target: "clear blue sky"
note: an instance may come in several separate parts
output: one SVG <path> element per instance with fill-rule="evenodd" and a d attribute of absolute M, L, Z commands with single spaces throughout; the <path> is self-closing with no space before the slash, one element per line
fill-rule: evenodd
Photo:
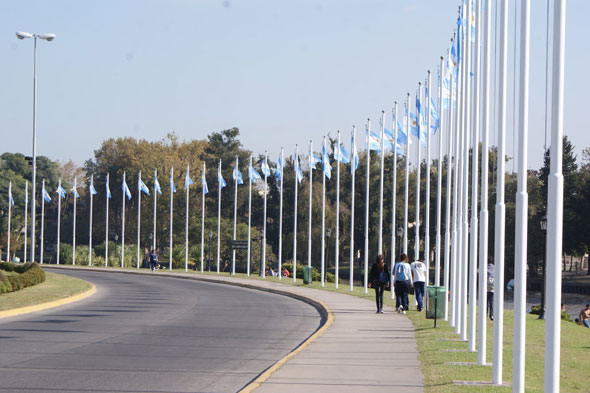
<path fill-rule="evenodd" d="M 56 33 L 56 41 L 38 43 L 38 153 L 63 161 L 71 159 L 80 166 L 108 137 L 129 136 L 157 141 L 173 129 L 181 139 L 203 139 L 211 132 L 239 126 L 243 145 L 258 154 L 268 150 L 275 161 L 281 145 L 291 154 L 296 143 L 306 149 L 311 138 L 319 149 L 322 135 L 342 130 L 347 147 L 352 124 L 361 129 L 370 116 L 376 129 L 382 108 L 390 115 L 394 100 L 404 100 L 406 92 L 415 92 L 419 81 L 425 79 L 428 68 L 436 74 L 439 56 L 446 53 L 455 23 L 459 0 L 337 0 L 323 1 L 301 0 L 163 0 L 41 1 L 24 0 L 4 2 L 0 16 L 0 151 L 31 153 L 33 42 L 16 40 L 15 31 Z M 570 136 L 579 151 L 590 144 L 590 133 L 586 131 L 585 92 L 590 91 L 590 83 L 584 66 L 590 64 L 588 49 L 590 3 L 586 0 L 569 0 L 567 13 L 565 133 Z M 531 105 L 529 167 L 540 167 L 544 137 L 545 47 L 546 1 L 532 1 Z M 512 113 L 509 109 L 507 147 L 512 156 Z M 512 103 L 512 86 L 509 82 L 509 107 Z M 515 16 L 510 8 L 511 32 Z M 510 47 L 510 74 L 513 66 Z"/>

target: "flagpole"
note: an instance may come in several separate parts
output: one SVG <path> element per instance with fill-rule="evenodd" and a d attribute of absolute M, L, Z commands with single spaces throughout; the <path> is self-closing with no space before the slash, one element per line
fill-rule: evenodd
<path fill-rule="evenodd" d="M 265 155 L 264 166 L 265 164 L 264 173 L 264 193 L 263 216 L 263 224 L 262 255 L 262 259 L 261 274 L 264 279 L 265 277 L 266 255 L 266 228 L 267 206 L 267 183 L 268 163 L 267 159 L 268 155 L 266 150 Z"/>
<path fill-rule="evenodd" d="M 323 140 L 322 163 L 322 213 L 321 236 L 322 234 L 321 243 L 321 274 L 320 276 L 321 286 L 324 287 L 325 275 L 325 183 L 326 173 L 325 169 L 326 161 L 325 154 L 327 154 L 326 149 L 326 138 L 324 135 Z"/>
<path fill-rule="evenodd" d="M 426 164 L 425 173 L 426 177 L 425 190 L 425 231 L 424 254 L 424 260 L 426 267 L 426 273 L 425 292 L 426 298 L 428 293 L 427 288 L 430 283 L 430 234 L 430 188 L 431 166 L 431 98 L 432 94 L 431 73 L 429 69 L 427 73 L 428 77 L 427 83 L 428 87 L 428 93 L 425 99 L 424 108 L 427 114 L 426 136 L 427 140 Z"/>
<path fill-rule="evenodd" d="M 452 256 L 451 254 L 450 283 L 451 298 L 450 305 L 450 319 L 449 323 L 451 327 L 455 327 L 455 333 L 458 333 L 457 304 L 458 297 L 457 294 L 458 285 L 457 281 L 457 267 L 459 258 L 458 247 L 459 249 L 458 234 L 458 201 L 459 179 L 460 160 L 459 153 L 460 141 L 461 137 L 459 129 L 459 116 L 460 72 L 461 67 L 459 63 L 456 64 L 455 79 L 451 78 L 451 82 L 455 81 L 454 95 L 455 99 L 451 103 L 452 108 L 451 112 L 454 117 L 452 131 L 454 138 L 454 158 L 453 173 L 451 176 L 453 183 L 452 192 L 453 190 L 452 213 L 452 235 L 451 246 Z"/>
<path fill-rule="evenodd" d="M 222 189 L 221 185 L 219 181 L 221 176 L 221 159 L 219 160 L 218 169 L 218 215 L 217 238 L 217 246 L 216 267 L 217 273 L 219 276 L 220 270 L 220 265 L 219 267 L 220 259 L 220 239 L 221 235 L 220 230 L 221 208 L 221 189 Z"/>
<path fill-rule="evenodd" d="M 106 204 L 105 225 L 105 267 L 108 266 L 108 250 L 109 242 L 108 244 L 109 234 L 109 195 L 110 191 L 109 184 L 109 173 L 107 173 L 106 178 L 106 185 L 108 190 L 109 188 L 109 193 L 105 193 L 106 197 Z"/>
<path fill-rule="evenodd" d="M 312 142 L 310 139 L 309 156 L 309 208 L 308 231 L 308 267 L 312 267 L 311 260 L 312 257 L 311 252 L 311 244 L 312 222 L 312 176 L 313 166 L 312 168 L 313 152 Z"/>
<path fill-rule="evenodd" d="M 366 294 L 368 291 L 368 270 L 369 236 L 369 198 L 370 176 L 370 146 L 369 142 L 370 138 L 370 127 L 371 129 L 370 119 L 368 119 L 366 134 L 366 143 L 367 153 L 366 166 L 367 164 L 366 173 L 366 186 L 365 215 L 365 236 L 364 259 L 364 293 Z"/>
<path fill-rule="evenodd" d="M 341 152 L 340 141 L 340 132 L 338 129 L 337 134 L 337 146 L 336 151 L 338 155 L 338 159 L 336 161 L 336 204 L 335 227 L 335 288 L 338 289 L 339 287 L 339 211 L 340 197 L 339 193 L 340 173 Z"/>
<path fill-rule="evenodd" d="M 505 149 L 506 127 L 506 104 L 507 72 L 508 0 L 501 1 L 500 22 L 499 87 L 498 115 L 497 120 L 499 132 L 497 163 L 496 201 L 495 220 L 495 239 L 494 250 L 495 280 L 496 284 L 494 290 L 494 306 L 493 347 L 492 380 L 493 384 L 502 384 L 503 334 L 504 276 L 505 232 L 505 205 L 504 201 L 505 189 Z M 559 357 L 559 352 L 553 355 Z M 558 292 L 555 297 L 560 297 Z"/>
<path fill-rule="evenodd" d="M 251 171 L 252 165 L 252 155 L 250 155 L 249 162 L 248 172 L 249 184 L 249 188 L 248 211 L 248 237 L 247 260 L 247 276 L 250 277 L 251 257 L 251 207 L 252 185 L 252 175 Z"/>
<path fill-rule="evenodd" d="M 236 172 L 238 171 L 238 157 L 236 156 L 235 162 L 234 183 L 235 187 L 234 196 L 234 215 L 233 236 L 233 240 L 236 240 L 237 218 L 237 199 L 238 193 L 237 195 L 238 183 L 238 177 Z M 235 267 L 236 253 L 235 249 L 232 249 L 232 266 L 231 275 L 235 275 Z"/>
<path fill-rule="evenodd" d="M 354 218 L 355 196 L 355 177 L 356 167 L 355 169 L 356 161 L 356 146 L 355 137 L 356 129 L 354 125 L 353 126 L 351 138 L 351 151 L 350 155 L 351 159 L 350 161 L 351 167 L 351 216 L 350 239 L 350 249 L 349 272 L 349 277 L 350 291 L 353 292 L 354 268 Z"/>
<path fill-rule="evenodd" d="M 202 274 L 204 271 L 204 238 L 205 230 L 204 232 L 205 209 L 205 195 L 206 195 L 204 186 L 205 182 L 205 173 L 206 167 L 203 161 L 202 177 L 201 181 L 202 189 L 202 218 L 201 223 L 202 221 L 201 236 L 201 253 L 200 270 Z M 187 222 L 188 220 L 188 190 L 187 192 Z M 188 242 L 188 229 L 186 232 L 186 242 Z M 188 172 L 188 165 L 187 167 L 187 174 Z M 186 272 L 186 266 L 185 269 Z"/>
<path fill-rule="evenodd" d="M 405 105 L 405 109 L 406 133 L 406 138 L 405 177 L 404 205 L 404 235 L 403 253 L 407 255 L 408 251 L 408 215 L 409 193 L 409 184 L 410 150 L 410 144 L 411 140 L 410 133 L 410 100 L 411 96 L 410 93 L 407 93 L 407 101 Z"/>
<path fill-rule="evenodd" d="M 420 193 L 421 189 L 420 185 L 421 171 L 421 140 L 420 136 L 422 132 L 421 121 L 422 116 L 421 109 L 416 106 L 416 126 L 418 131 L 417 154 L 416 184 L 416 202 L 415 206 L 416 210 L 415 218 L 416 216 L 415 227 L 415 261 L 419 261 L 420 237 L 419 231 L 420 225 Z M 422 83 L 418 82 L 419 87 L 418 90 L 418 95 L 421 107 L 423 102 L 422 97 Z"/>
<path fill-rule="evenodd" d="M 157 192 L 155 182 L 154 180 L 154 204 L 153 225 L 153 229 L 152 238 L 153 236 L 152 249 L 155 250 L 156 248 L 156 223 L 157 197 Z M 157 180 L 157 169 L 154 169 L 154 179 Z"/>
<path fill-rule="evenodd" d="M 479 299 L 478 306 L 479 310 L 478 339 L 478 365 L 486 365 L 487 349 L 487 312 L 482 312 L 487 309 L 487 270 L 488 248 L 489 217 L 488 206 L 489 133 L 490 125 L 490 88 L 491 36 L 491 4 L 488 0 L 485 4 L 484 60 L 482 87 L 483 91 L 483 116 L 482 139 L 481 187 L 480 233 L 479 244 Z"/>
<path fill-rule="evenodd" d="M 25 215 L 24 226 L 24 261 L 26 264 L 27 260 L 27 241 L 28 219 L 28 212 L 27 208 L 28 202 L 28 181 L 26 181 L 25 184 L 25 198 L 24 211 Z"/>
<path fill-rule="evenodd" d="M 172 262 L 173 246 L 173 202 L 174 190 L 172 186 L 173 184 L 173 167 L 171 168 L 170 177 L 170 221 L 169 226 L 170 224 L 169 237 L 169 271 L 173 270 L 172 269 L 172 265 L 173 261 Z"/>
<path fill-rule="evenodd" d="M 92 264 L 92 232 L 93 210 L 93 194 L 92 190 L 89 190 L 90 198 L 89 227 L 89 246 L 88 261 L 88 265 L 91 266 Z M 91 184 L 93 188 L 93 175 L 91 175 Z M 59 195 L 58 198 L 59 200 Z"/>
<path fill-rule="evenodd" d="M 60 263 L 60 237 L 61 229 L 60 231 L 61 221 L 61 195 L 59 195 L 59 192 L 61 192 L 61 176 L 58 181 L 58 190 L 60 190 L 58 193 L 58 209 L 57 230 L 57 234 L 56 255 L 56 264 L 59 265 Z"/>
<path fill-rule="evenodd" d="M 454 142 L 453 122 L 454 80 L 453 71 L 451 68 L 449 79 L 449 88 L 448 107 L 449 117 L 448 121 L 447 156 L 446 196 L 445 209 L 445 238 L 444 261 L 444 284 L 447 295 L 450 290 L 449 283 L 451 264 L 451 216 L 452 212 L 451 207 L 451 201 L 453 193 L 452 183 L 453 177 L 453 150 Z M 445 296 L 444 307 L 444 320 L 449 322 L 449 301 L 448 296 Z M 442 127 L 442 118 L 441 125 Z"/>
<path fill-rule="evenodd" d="M 438 93 L 439 141 L 438 163 L 437 170 L 437 192 L 436 221 L 436 234 L 435 245 L 436 249 L 435 260 L 435 286 L 440 286 L 440 268 L 442 240 L 441 231 L 442 207 L 442 176 L 443 144 L 443 122 L 444 116 L 442 92 L 442 87 L 444 75 L 444 59 L 441 55 L 440 62 L 440 67 Z"/>
<path fill-rule="evenodd" d="M 551 172 L 548 178 L 549 185 L 547 211 L 547 246 L 546 257 L 548 270 L 546 277 L 550 277 L 546 284 L 547 290 L 547 308 L 546 313 L 544 382 L 545 392 L 559 392 L 560 375 L 560 346 L 561 302 L 561 275 L 560 262 L 562 250 L 563 215 L 563 180 L 562 167 L 563 145 L 563 114 L 564 92 L 564 69 L 566 16 L 566 0 L 555 0 L 554 6 L 553 41 L 553 59 L 551 133 Z"/>
<path fill-rule="evenodd" d="M 188 164 L 185 176 L 186 201 L 185 204 L 185 272 L 189 271 L 188 270 L 188 234 L 189 214 L 189 190 L 190 186 L 188 181 L 189 175 L 189 166 Z M 203 255 L 203 253 L 200 254 Z"/>
<path fill-rule="evenodd" d="M 41 218 L 40 249 L 40 263 L 43 264 L 44 243 L 44 211 L 45 199 L 45 195 L 42 195 L 42 211 Z M 42 182 L 42 190 L 45 190 L 45 179 L 43 179 Z"/>
<path fill-rule="evenodd" d="M 381 148 L 380 157 L 380 181 L 379 198 L 380 202 L 379 219 L 378 246 L 378 254 L 382 256 L 383 250 L 383 195 L 384 173 L 384 144 L 385 112 L 386 111 L 382 110 L 381 119 L 380 147 Z"/>
<path fill-rule="evenodd" d="M 391 299 L 394 299 L 394 272 L 396 248 L 396 209 L 397 187 L 397 157 L 398 135 L 397 123 L 398 121 L 397 100 L 394 104 L 392 127 L 394 137 L 393 146 L 394 144 L 393 153 L 393 168 L 392 191 L 392 214 L 391 237 L 390 281 L 390 293 Z"/>
<path fill-rule="evenodd" d="M 76 207 L 77 201 L 76 192 L 77 180 L 75 177 L 74 182 L 74 191 L 73 195 L 74 199 L 73 210 L 74 214 L 73 215 L 73 240 L 72 245 L 73 243 L 72 249 L 73 247 L 72 260 L 72 265 L 75 265 L 76 255 Z"/>
<path fill-rule="evenodd" d="M 280 156 L 281 164 L 280 172 L 281 176 L 280 181 L 280 189 L 279 224 L 279 238 L 278 261 L 278 266 L 279 280 L 283 279 L 282 278 L 282 260 L 281 262 L 282 254 L 282 227 L 283 205 L 283 167 L 284 163 L 283 158 L 284 160 L 283 153 L 283 147 L 281 147 L 281 152 Z"/>
<path fill-rule="evenodd" d="M 9 181 L 9 187 L 8 192 L 9 196 L 8 205 L 8 221 L 7 242 L 7 255 L 6 262 L 10 262 L 10 241 L 11 219 L 11 212 L 12 200 L 11 181 Z M 0 259 L 1 261 L 1 256 Z"/>
<path fill-rule="evenodd" d="M 530 0 L 523 0 L 521 4 L 520 46 L 519 99 L 519 113 L 518 168 L 518 188 L 516 196 L 515 259 L 514 316 L 514 340 L 513 363 L 513 392 L 525 392 L 525 351 L 526 329 L 526 288 L 527 280 L 526 276 L 527 264 L 527 230 L 528 208 L 527 175 L 528 120 L 529 92 L 529 58 L 530 38 L 529 34 L 530 24 Z"/>
<path fill-rule="evenodd" d="M 122 219 L 121 240 L 122 238 L 121 247 L 121 268 L 125 267 L 124 266 L 124 255 L 125 233 L 125 204 L 126 192 L 125 188 L 126 180 L 126 174 L 124 171 L 123 178 L 123 183 L 122 204 Z"/>
<path fill-rule="evenodd" d="M 298 185 L 299 163 L 298 150 L 298 146 L 296 143 L 295 152 L 295 172 L 294 195 L 294 212 L 293 247 L 293 263 L 292 268 L 293 282 L 296 282 L 297 254 L 297 203 Z"/>
<path fill-rule="evenodd" d="M 139 171 L 138 174 L 138 208 L 137 229 L 137 254 L 136 252 L 137 258 L 137 269 L 141 268 L 140 267 L 140 227 L 141 199 L 141 190 L 139 184 L 140 186 L 141 178 L 141 171 Z"/>

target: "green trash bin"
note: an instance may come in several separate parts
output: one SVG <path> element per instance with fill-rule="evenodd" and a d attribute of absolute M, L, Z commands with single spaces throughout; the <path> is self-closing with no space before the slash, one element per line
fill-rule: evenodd
<path fill-rule="evenodd" d="M 442 319 L 444 316 L 444 305 L 446 293 L 446 287 L 442 286 L 427 286 L 427 300 L 426 319 Z"/>
<path fill-rule="evenodd" d="M 303 269 L 303 280 L 304 284 L 311 284 L 312 282 L 312 267 L 304 266 Z"/>

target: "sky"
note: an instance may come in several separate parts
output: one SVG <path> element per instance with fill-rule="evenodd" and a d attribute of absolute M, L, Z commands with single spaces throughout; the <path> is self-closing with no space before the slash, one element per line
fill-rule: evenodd
<path fill-rule="evenodd" d="M 0 152 L 32 153 L 33 40 L 17 40 L 15 31 L 56 33 L 54 42 L 38 41 L 37 154 L 83 166 L 105 139 L 128 136 L 157 142 L 173 131 L 181 140 L 204 139 L 211 133 L 238 126 L 243 146 L 257 154 L 267 150 L 275 160 L 282 146 L 291 155 L 297 143 L 305 151 L 312 139 L 317 152 L 324 135 L 335 137 L 339 129 L 346 147 L 354 124 L 361 133 L 369 117 L 374 131 L 378 130 L 381 111 L 386 111 L 386 124 L 390 124 L 393 102 L 404 100 L 407 92 L 414 94 L 420 81 L 424 81 L 429 69 L 436 77 L 440 55 L 446 55 L 456 22 L 459 0 L 162 0 L 42 1 L 23 0 L 4 3 L 0 15 Z M 590 145 L 590 133 L 586 131 L 584 95 L 590 88 L 585 66 L 590 63 L 587 39 L 590 29 L 585 16 L 590 14 L 590 1 L 569 0 L 567 12 L 564 131 L 573 142 L 580 159 L 581 149 Z M 531 88 L 528 168 L 538 169 L 541 165 L 545 138 L 545 96 L 546 0 L 531 1 Z M 514 110 L 514 4 L 509 9 L 509 62 L 507 136 L 507 156 L 513 156 Z M 433 138 L 433 152 L 437 150 L 438 136 Z"/>

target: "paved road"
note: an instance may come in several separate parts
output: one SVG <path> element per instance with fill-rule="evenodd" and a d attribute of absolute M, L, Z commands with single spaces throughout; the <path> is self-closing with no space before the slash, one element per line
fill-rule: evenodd
<path fill-rule="evenodd" d="M 319 327 L 320 317 L 316 309 L 306 303 L 284 296 L 231 286 L 195 281 L 152 276 L 79 271 L 63 271 L 62 273 L 88 280 L 97 286 L 97 294 L 85 300 L 55 309 L 0 321 L 0 392 L 190 392 L 235 392 L 295 347 Z"/>

